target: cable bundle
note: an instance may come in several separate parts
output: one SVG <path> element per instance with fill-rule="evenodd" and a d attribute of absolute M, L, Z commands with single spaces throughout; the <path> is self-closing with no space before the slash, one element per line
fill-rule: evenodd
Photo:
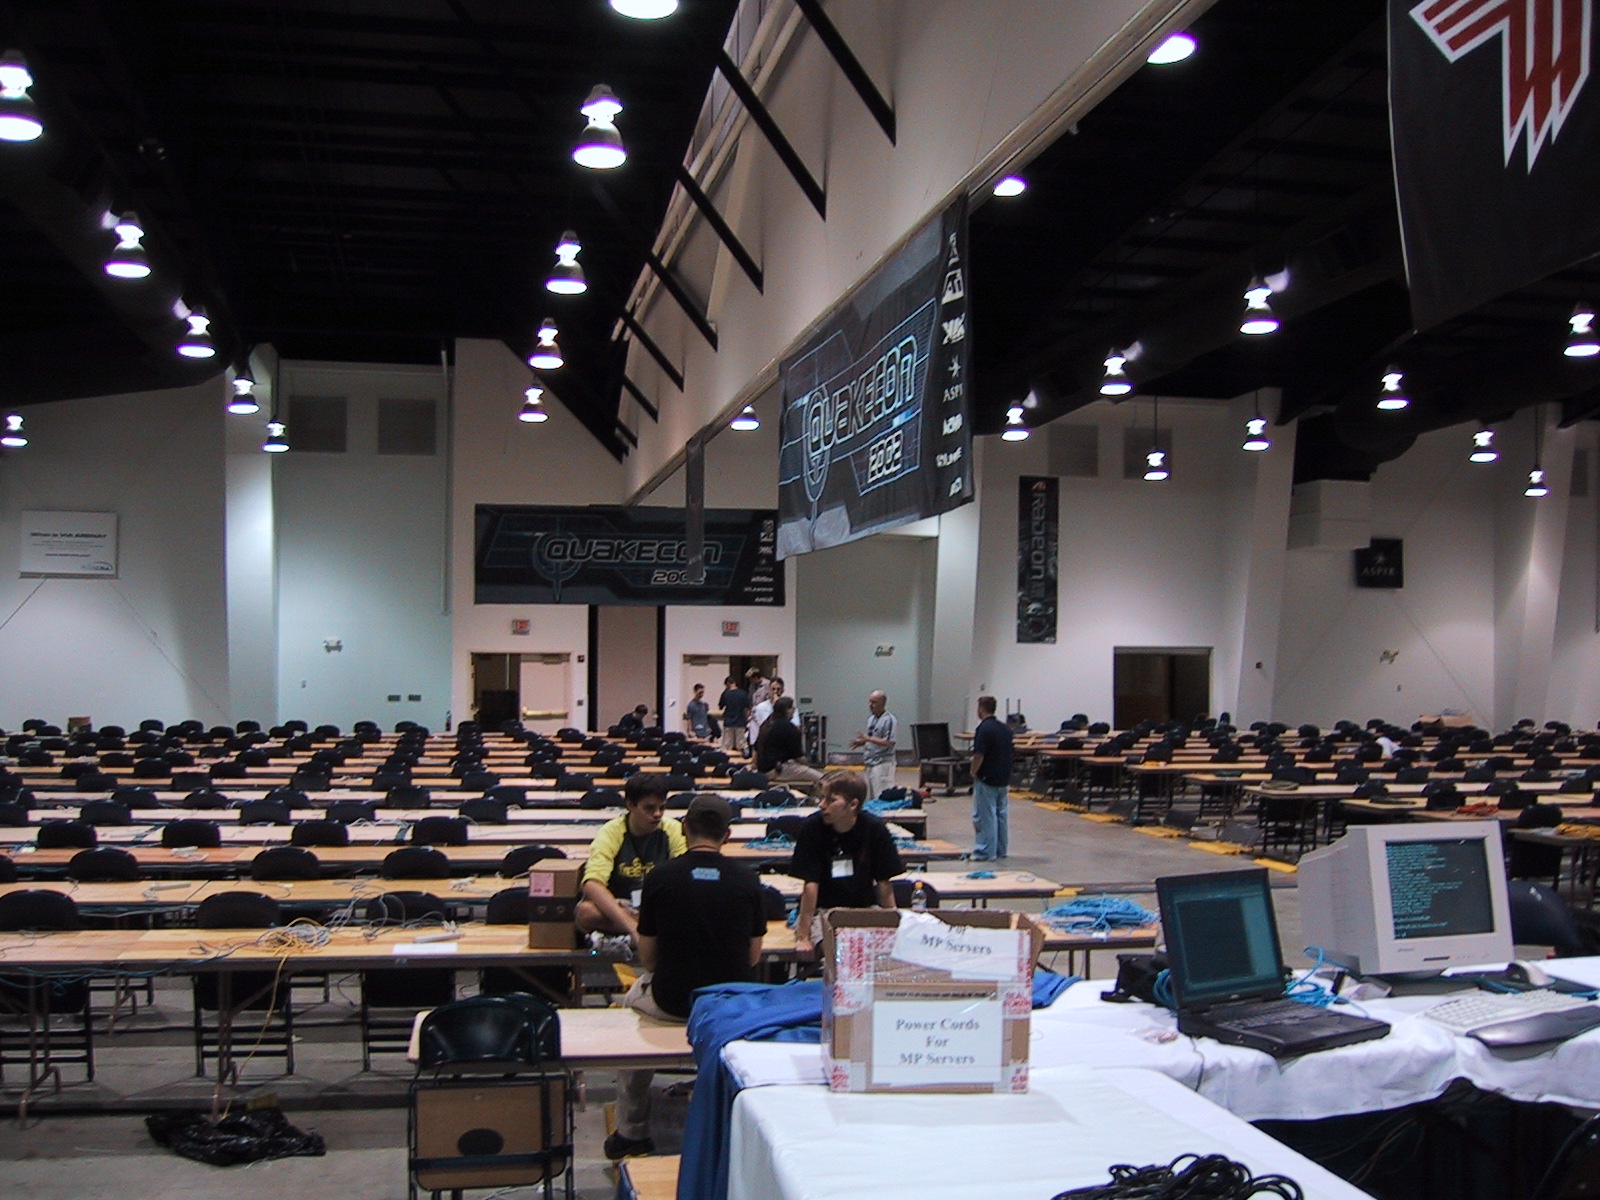
<path fill-rule="evenodd" d="M 1259 1196 L 1274 1196 L 1286 1200 L 1303 1200 L 1303 1193 L 1296 1181 L 1281 1175 L 1253 1176 L 1247 1167 L 1224 1156 L 1187 1154 L 1179 1157 L 1169 1164 L 1138 1167 L 1123 1164 L 1110 1167 L 1111 1182 L 1057 1193 L 1051 1200 L 1246 1200 Z"/>
<path fill-rule="evenodd" d="M 1156 924 L 1157 915 L 1122 897 L 1109 895 L 1079 897 L 1062 904 L 1050 906 L 1041 913 L 1043 920 L 1055 928 L 1070 932 L 1101 932 L 1122 928 L 1135 928 Z"/>

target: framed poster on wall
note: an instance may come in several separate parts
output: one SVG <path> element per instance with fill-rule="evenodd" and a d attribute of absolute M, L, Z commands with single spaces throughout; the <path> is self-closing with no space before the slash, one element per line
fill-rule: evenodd
<path fill-rule="evenodd" d="M 116 577 L 118 573 L 118 515 L 112 512 L 24 511 L 21 515 L 20 574 L 24 576 Z"/>

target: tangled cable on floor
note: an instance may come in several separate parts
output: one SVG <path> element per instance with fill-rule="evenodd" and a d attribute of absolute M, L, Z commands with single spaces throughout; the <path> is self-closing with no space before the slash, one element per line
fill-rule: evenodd
<path fill-rule="evenodd" d="M 1124 1164 L 1110 1167 L 1111 1182 L 1057 1193 L 1051 1200 L 1247 1200 L 1259 1196 L 1274 1196 L 1284 1200 L 1304 1200 L 1299 1184 L 1286 1176 L 1274 1175 L 1253 1176 L 1249 1168 L 1222 1155 L 1187 1155 L 1180 1156 L 1169 1164 L 1138 1167 Z"/>

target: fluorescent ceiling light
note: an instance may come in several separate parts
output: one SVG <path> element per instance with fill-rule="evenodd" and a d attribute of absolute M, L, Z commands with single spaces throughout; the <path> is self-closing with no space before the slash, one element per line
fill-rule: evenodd
<path fill-rule="evenodd" d="M 1027 190 L 1027 182 L 1023 178 L 1013 175 L 1008 175 L 997 182 L 993 188 L 993 194 L 998 197 L 1008 198 L 1020 195 Z"/>
<path fill-rule="evenodd" d="M 1184 31 L 1176 31 L 1169 35 L 1148 54 L 1147 63 L 1154 65 L 1167 65 L 1185 60 L 1193 54 L 1197 46 L 1196 38 Z"/>

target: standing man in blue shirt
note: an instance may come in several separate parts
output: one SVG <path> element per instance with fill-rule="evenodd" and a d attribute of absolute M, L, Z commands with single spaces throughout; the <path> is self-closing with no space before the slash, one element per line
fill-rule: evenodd
<path fill-rule="evenodd" d="M 1013 742 L 1010 728 L 996 718 L 996 699 L 986 695 L 978 697 L 977 710 L 979 722 L 974 734 L 971 766 L 974 783 L 973 788 L 975 843 L 971 859 L 976 862 L 1006 858 L 1008 850 L 1008 792 L 1013 760 Z"/>
<path fill-rule="evenodd" d="M 862 750 L 867 795 L 867 799 L 875 799 L 895 785 L 896 771 L 895 745 L 897 736 L 897 722 L 895 716 L 887 711 L 887 697 L 883 691 L 874 691 L 869 696 L 869 719 L 864 730 L 860 731 L 852 741 L 851 746 Z"/>

